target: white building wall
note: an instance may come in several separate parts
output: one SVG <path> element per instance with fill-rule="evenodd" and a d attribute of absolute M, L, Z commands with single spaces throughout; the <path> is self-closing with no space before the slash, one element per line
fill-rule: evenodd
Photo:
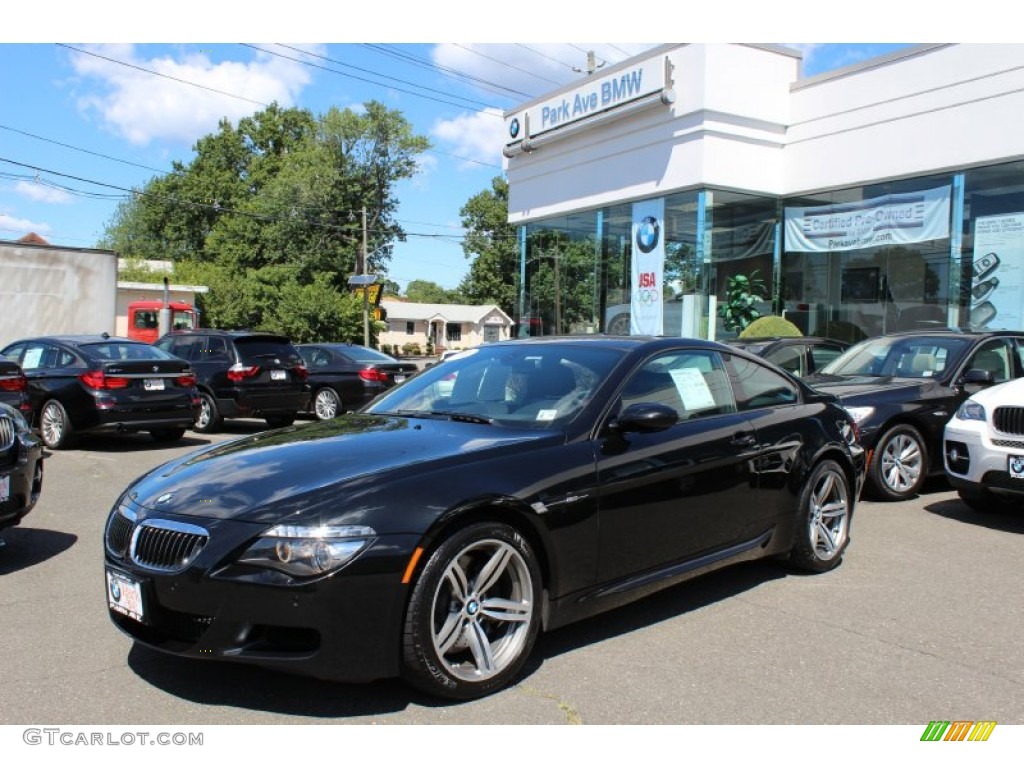
<path fill-rule="evenodd" d="M 521 223 L 699 187 L 715 187 L 783 197 L 1024 158 L 1024 136 L 1015 119 L 1024 113 L 1024 44 L 925 45 L 800 81 L 798 53 L 769 46 L 694 43 L 661 50 L 674 63 L 674 105 L 660 105 L 541 144 L 536 150 L 509 159 L 510 222 Z"/>
<path fill-rule="evenodd" d="M 795 84 L 791 94 L 792 120 L 786 137 L 784 190 L 786 194 L 858 185 L 892 178 L 916 176 L 950 169 L 1006 161 L 1024 156 L 1024 137 L 1014 117 L 1024 114 L 1024 45 L 965 44 L 925 46 Z"/>
<path fill-rule="evenodd" d="M 532 152 L 518 155 L 509 161 L 510 221 L 516 223 L 610 205 L 622 200 L 665 195 L 678 190 L 714 185 L 776 194 L 783 182 L 782 150 L 789 110 L 789 87 L 798 74 L 799 58 L 795 52 L 773 47 L 715 44 L 678 46 L 666 52 L 673 64 L 675 102 L 669 106 L 658 103 L 642 111 L 543 144 Z M 627 70 L 629 62 L 618 66 Z"/>

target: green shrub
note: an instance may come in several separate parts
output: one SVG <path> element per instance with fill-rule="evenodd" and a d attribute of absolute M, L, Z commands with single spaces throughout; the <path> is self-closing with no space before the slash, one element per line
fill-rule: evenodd
<path fill-rule="evenodd" d="M 803 335 L 798 327 L 787 319 L 773 315 L 765 315 L 753 321 L 739 334 L 739 338 L 778 337 L 799 337 Z"/>

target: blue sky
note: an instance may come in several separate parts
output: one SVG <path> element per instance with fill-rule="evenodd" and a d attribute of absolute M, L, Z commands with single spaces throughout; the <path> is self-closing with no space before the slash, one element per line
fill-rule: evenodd
<path fill-rule="evenodd" d="M 236 29 L 231 19 L 206 16 L 206 25 L 181 25 L 188 12 L 201 13 L 202 4 L 184 1 L 164 31 L 145 24 L 98 28 L 98 15 L 76 17 L 76 3 L 47 5 L 45 21 L 29 10 L 0 28 L 0 163 L 0 239 L 15 239 L 32 230 L 56 244 L 94 247 L 124 192 L 169 169 L 171 160 L 190 161 L 195 140 L 214 129 L 222 115 L 235 121 L 272 101 L 321 113 L 331 106 L 356 107 L 373 98 L 403 113 L 417 132 L 429 137 L 435 149 L 423 156 L 419 175 L 399 187 L 399 219 L 410 238 L 397 246 L 388 276 L 404 286 L 412 279 L 430 279 L 448 288 L 457 286 L 469 264 L 460 246 L 460 207 L 501 173 L 502 112 L 579 77 L 588 50 L 595 50 L 598 60 L 614 63 L 651 47 L 652 43 L 514 43 L 495 40 L 493 30 L 447 27 L 436 16 L 421 28 L 408 16 L 404 25 L 359 39 L 367 26 L 326 23 L 325 40 L 356 38 L 342 43 L 316 40 L 317 23 L 275 28 L 265 23 Z M 894 50 L 905 43 L 861 44 L 785 43 L 802 48 L 806 75 L 834 69 Z M 487 39 L 487 44 L 383 42 L 410 39 Z M 543 40 L 552 28 L 512 30 L 522 39 Z M 566 23 L 583 40 L 598 39 L 595 29 Z M 205 38 L 255 40 L 251 43 L 209 43 Z M 179 43 L 139 43 L 156 35 Z M 308 41 L 283 44 L 257 42 L 269 38 Z M 398 13 L 403 3 L 388 3 Z"/>

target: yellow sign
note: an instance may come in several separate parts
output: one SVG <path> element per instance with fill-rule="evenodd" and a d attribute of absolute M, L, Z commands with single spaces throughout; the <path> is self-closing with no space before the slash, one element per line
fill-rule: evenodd
<path fill-rule="evenodd" d="M 382 291 L 383 285 L 379 283 L 375 283 L 368 286 L 358 286 L 353 288 L 353 295 L 360 299 L 364 297 L 364 291 L 369 291 L 367 298 L 369 303 L 373 306 L 379 305 L 382 295 Z"/>

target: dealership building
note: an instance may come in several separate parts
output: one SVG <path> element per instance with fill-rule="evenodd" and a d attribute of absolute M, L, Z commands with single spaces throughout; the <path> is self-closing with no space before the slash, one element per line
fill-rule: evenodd
<path fill-rule="evenodd" d="M 725 310 L 743 299 L 744 286 L 761 314 L 783 314 L 805 332 L 854 340 L 890 331 L 946 326 L 1024 328 L 1024 132 L 1015 121 L 1024 114 L 1024 44 L 925 44 L 809 78 L 801 77 L 801 53 L 779 46 L 739 44 L 671 44 L 654 49 L 509 111 L 505 116 L 510 222 L 517 225 L 520 259 L 518 319 L 521 334 L 632 332 L 724 339 L 737 333 Z"/>

